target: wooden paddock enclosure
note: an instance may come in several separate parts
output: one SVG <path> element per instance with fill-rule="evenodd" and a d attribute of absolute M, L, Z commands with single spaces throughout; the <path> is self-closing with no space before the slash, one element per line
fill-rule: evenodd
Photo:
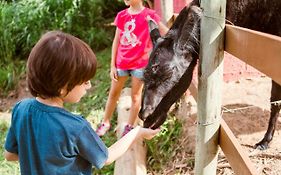
<path fill-rule="evenodd" d="M 281 85 L 281 39 L 280 37 L 256 31 L 230 25 L 225 25 L 225 14 L 220 12 L 225 12 L 226 0 L 215 0 L 211 1 L 205 0 L 201 0 L 201 6 L 204 10 L 201 25 L 201 40 L 199 68 L 201 67 L 201 73 L 203 76 L 198 76 L 198 80 L 193 81 L 189 88 L 192 95 L 198 102 L 198 117 L 197 121 L 198 125 L 197 130 L 196 147 L 195 174 L 202 174 L 211 175 L 216 173 L 218 146 L 221 147 L 235 174 L 252 175 L 257 173 L 251 161 L 225 122 L 221 117 L 221 90 L 223 69 L 222 71 L 223 56 L 222 52 L 223 50 L 252 66 L 277 82 Z M 171 26 L 178 14 L 174 14 L 167 24 Z M 208 101 L 213 103 L 208 103 Z"/>
<path fill-rule="evenodd" d="M 225 36 L 225 51 L 235 56 L 250 65 L 254 67 L 263 73 L 270 77 L 278 83 L 281 84 L 281 58 L 281 39 L 280 37 L 239 27 L 232 26 L 230 25 L 226 25 Z M 243 154 L 238 154 L 242 152 L 241 151 L 240 146 L 235 146 L 236 139 L 231 135 L 233 135 L 224 121 L 222 119 L 221 123 L 220 134 L 220 144 L 219 144 L 226 156 L 229 161 L 231 166 L 236 173 L 237 174 L 255 174 L 255 171 L 248 158 Z"/>
<path fill-rule="evenodd" d="M 195 156 L 195 174 L 206 175 L 216 175 L 218 148 L 220 146 L 235 173 L 241 175 L 253 175 L 257 173 L 252 163 L 249 158 L 244 152 L 242 148 L 227 125 L 221 117 L 221 88 L 223 80 L 223 71 L 222 67 L 223 61 L 223 50 L 233 55 L 267 75 L 280 84 L 281 84 L 281 38 L 279 37 L 259 32 L 239 27 L 228 25 L 225 26 L 225 10 L 226 0 L 201 0 L 201 6 L 204 10 L 201 22 L 201 39 L 199 68 L 201 68 L 201 72 L 198 76 L 198 94 L 194 90 L 196 85 L 192 85 L 191 93 L 195 94 L 198 103 L 197 124 L 197 132 Z"/>
<path fill-rule="evenodd" d="M 223 72 L 223 52 L 225 51 L 229 53 L 257 69 L 281 85 L 281 38 L 276 36 L 239 27 L 229 25 L 225 25 L 225 12 L 226 0 L 201 0 L 201 6 L 204 10 L 201 22 L 200 55 L 199 67 L 198 84 L 193 82 L 189 89 L 194 98 L 197 99 L 197 127 L 195 157 L 195 175 L 216 175 L 218 151 L 219 153 L 219 146 L 224 153 L 235 174 L 242 175 L 253 175 L 258 174 L 251 161 L 225 122 L 221 117 Z"/>

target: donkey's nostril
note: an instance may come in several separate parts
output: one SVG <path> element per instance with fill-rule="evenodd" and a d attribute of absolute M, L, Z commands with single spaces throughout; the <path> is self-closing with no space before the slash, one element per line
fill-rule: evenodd
<path fill-rule="evenodd" d="M 144 111 L 142 107 L 141 109 L 138 116 L 139 116 L 140 119 L 144 121 L 145 117 L 144 119 Z"/>
<path fill-rule="evenodd" d="M 142 107 L 139 113 L 139 117 L 141 120 L 145 120 L 149 115 L 151 115 L 153 111 L 151 110 L 153 109 L 150 105 L 148 106 Z"/>

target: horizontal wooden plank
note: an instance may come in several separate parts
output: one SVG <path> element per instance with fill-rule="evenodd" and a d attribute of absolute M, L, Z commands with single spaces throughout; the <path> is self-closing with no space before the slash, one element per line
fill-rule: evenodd
<path fill-rule="evenodd" d="M 219 136 L 219 144 L 233 170 L 236 174 L 251 175 L 257 174 L 254 168 L 254 166 L 249 158 L 243 150 L 243 149 L 232 132 L 228 126 L 225 122 L 223 118 L 222 117 L 221 122 Z M 193 80 L 189 88 L 191 92 L 191 94 L 195 99 L 197 102 L 197 83 Z"/>
<path fill-rule="evenodd" d="M 189 89 L 190 92 L 194 99 L 197 101 L 198 91 L 198 86 L 197 88 L 198 84 L 198 83 L 193 80 L 192 81 L 188 89 Z"/>
<path fill-rule="evenodd" d="M 223 119 L 221 119 L 220 134 L 219 144 L 227 159 L 231 166 L 231 167 L 235 173 L 235 174 L 252 175 L 256 175 L 257 173 L 251 161 L 242 148 L 235 137 L 230 129 Z"/>
<path fill-rule="evenodd" d="M 236 26 L 226 25 L 225 44 L 225 51 L 240 59 L 270 77 L 274 80 L 281 85 L 281 37 L 276 36 L 260 32 L 239 27 Z"/>

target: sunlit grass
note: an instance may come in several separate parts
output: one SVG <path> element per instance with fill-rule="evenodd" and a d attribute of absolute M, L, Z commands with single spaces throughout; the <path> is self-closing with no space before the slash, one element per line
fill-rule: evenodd
<path fill-rule="evenodd" d="M 161 171 L 166 164 L 172 159 L 176 152 L 175 147 L 179 144 L 177 139 L 179 136 L 182 130 L 182 123 L 174 116 L 168 116 L 167 120 L 164 123 L 161 127 L 161 131 L 156 137 L 151 140 L 146 142 L 148 147 L 148 151 L 147 160 L 148 170 L 152 172 L 157 172 Z"/>
<path fill-rule="evenodd" d="M 3 145 L 4 146 L 5 139 L 8 129 L 9 124 L 4 121 L 0 121 L 0 145 L 1 143 L 0 152 L 0 174 L 3 175 L 20 175 L 19 166 L 18 162 L 9 162 L 5 160 L 3 156 L 4 149 Z"/>
<path fill-rule="evenodd" d="M 5 62 L 0 63 L 0 97 L 6 96 L 8 93 L 10 91 L 14 89 L 19 81 L 21 79 L 25 72 L 25 61 L 17 61 L 19 60 L 7 63 L 3 63 Z"/>

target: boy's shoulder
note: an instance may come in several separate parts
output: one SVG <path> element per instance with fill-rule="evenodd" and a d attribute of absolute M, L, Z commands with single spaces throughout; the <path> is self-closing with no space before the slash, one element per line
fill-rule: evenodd
<path fill-rule="evenodd" d="M 34 102 L 35 99 L 33 98 L 26 98 L 24 99 L 23 99 L 19 101 L 14 105 L 14 109 L 18 108 L 20 106 L 27 106 Z"/>
<path fill-rule="evenodd" d="M 27 109 L 32 106 L 34 109 L 50 113 L 60 113 L 64 115 L 66 115 L 70 117 L 77 118 L 78 120 L 85 119 L 80 115 L 79 115 L 72 113 L 68 111 L 63 108 L 56 107 L 47 105 L 42 103 L 38 101 L 34 98 L 27 98 L 19 101 L 15 104 L 13 110 L 22 109 Z"/>
<path fill-rule="evenodd" d="M 25 114 L 27 113 L 31 115 L 35 114 L 38 115 L 47 115 L 50 120 L 54 119 L 56 122 L 67 123 L 69 126 L 70 122 L 73 126 L 82 126 L 86 125 L 86 119 L 81 115 L 75 114 L 68 111 L 63 108 L 55 107 L 46 105 L 38 101 L 34 98 L 27 98 L 22 100 L 21 100 L 16 103 L 13 109 L 13 114 Z"/>

